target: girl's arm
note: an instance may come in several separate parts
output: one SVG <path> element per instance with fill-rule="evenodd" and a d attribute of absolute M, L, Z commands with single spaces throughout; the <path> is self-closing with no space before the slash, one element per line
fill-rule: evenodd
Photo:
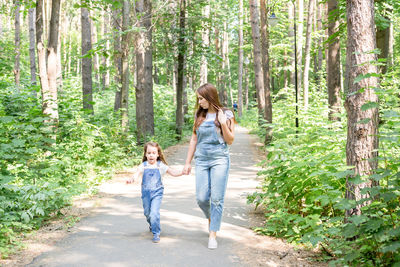
<path fill-rule="evenodd" d="M 132 175 L 134 176 L 126 180 L 127 185 L 128 184 L 133 183 L 138 180 L 141 176 L 142 173 L 141 168 L 138 168 L 134 175 Z"/>
<path fill-rule="evenodd" d="M 179 171 L 170 167 L 169 166 L 166 172 L 168 174 L 175 177 L 182 176 L 183 174 L 183 170 Z"/>
<path fill-rule="evenodd" d="M 234 139 L 234 120 L 232 119 L 227 120 L 226 116 L 222 110 L 221 108 L 218 112 L 218 121 L 220 122 L 224 140 L 229 145 L 231 145 L 233 143 Z"/>
<path fill-rule="evenodd" d="M 189 145 L 188 152 L 185 164 L 183 171 L 183 174 L 187 174 L 186 175 L 190 174 L 191 170 L 191 162 L 193 158 L 196 149 L 197 139 L 197 135 L 194 133 L 193 132 Z"/>

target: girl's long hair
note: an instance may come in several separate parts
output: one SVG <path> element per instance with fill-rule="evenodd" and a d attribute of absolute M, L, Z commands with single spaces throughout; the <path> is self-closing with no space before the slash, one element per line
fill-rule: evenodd
<path fill-rule="evenodd" d="M 210 106 L 212 106 L 218 113 L 218 109 L 222 109 L 224 112 L 229 109 L 223 107 L 219 100 L 218 92 L 214 85 L 213 85 L 209 83 L 206 83 L 202 85 L 196 90 L 196 92 L 209 102 Z M 194 134 L 198 128 L 205 119 L 208 112 L 208 109 L 204 109 L 199 105 L 199 101 L 198 97 L 196 97 L 195 114 L 195 120 L 193 130 Z M 218 120 L 218 116 L 217 115 L 214 122 L 217 127 L 221 129 L 221 126 Z M 222 134 L 222 129 L 221 132 Z"/>
<path fill-rule="evenodd" d="M 154 142 L 147 142 L 144 146 L 144 151 L 143 155 L 142 162 L 147 161 L 147 159 L 146 155 L 148 146 L 156 147 L 158 151 L 158 156 L 157 161 L 161 160 L 161 161 L 167 165 L 167 163 L 164 157 L 161 147 L 158 143 Z"/>

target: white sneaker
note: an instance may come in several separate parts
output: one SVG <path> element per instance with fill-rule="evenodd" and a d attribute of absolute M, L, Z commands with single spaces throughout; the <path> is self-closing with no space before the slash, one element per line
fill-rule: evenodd
<path fill-rule="evenodd" d="M 209 238 L 208 247 L 208 249 L 216 249 L 218 246 L 218 242 L 217 244 L 216 238 Z"/>

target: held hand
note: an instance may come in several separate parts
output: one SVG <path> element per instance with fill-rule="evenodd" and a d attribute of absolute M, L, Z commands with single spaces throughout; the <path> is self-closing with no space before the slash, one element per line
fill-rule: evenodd
<path fill-rule="evenodd" d="M 189 175 L 191 171 L 191 165 L 189 164 L 185 164 L 184 168 L 183 169 L 182 173 L 186 175 Z"/>
<path fill-rule="evenodd" d="M 129 184 L 134 183 L 134 179 L 131 178 L 126 180 L 126 184 Z"/>
<path fill-rule="evenodd" d="M 226 124 L 227 120 L 227 118 L 222 109 L 219 109 L 218 112 L 218 120 L 220 124 Z"/>

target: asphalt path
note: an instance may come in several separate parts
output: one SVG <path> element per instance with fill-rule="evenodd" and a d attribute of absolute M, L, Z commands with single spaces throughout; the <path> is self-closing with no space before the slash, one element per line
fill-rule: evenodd
<path fill-rule="evenodd" d="M 100 188 L 101 192 L 109 196 L 108 200 L 73 227 L 73 231 L 65 238 L 56 243 L 51 249 L 35 258 L 28 266 L 100 266 L 115 267 L 138 266 L 303 266 L 309 266 L 304 256 L 280 240 L 257 235 L 249 228 L 257 223 L 253 206 L 246 204 L 246 195 L 255 191 L 259 183 L 256 177 L 260 167 L 254 166 L 260 159 L 255 146 L 256 138 L 248 134 L 246 129 L 237 125 L 234 144 L 230 147 L 231 167 L 225 200 L 225 206 L 221 229 L 217 235 L 218 249 L 212 250 L 207 249 L 208 237 L 208 222 L 197 205 L 195 198 L 194 160 L 191 175 L 176 177 L 167 176 L 163 178 L 165 189 L 161 209 L 161 242 L 156 244 L 151 241 L 152 237 L 143 213 L 139 183 L 128 185 L 124 184 L 125 177 L 103 184 Z M 179 169 L 183 168 L 188 146 L 187 143 L 175 146 L 167 150 L 167 161 L 171 167 Z"/>

